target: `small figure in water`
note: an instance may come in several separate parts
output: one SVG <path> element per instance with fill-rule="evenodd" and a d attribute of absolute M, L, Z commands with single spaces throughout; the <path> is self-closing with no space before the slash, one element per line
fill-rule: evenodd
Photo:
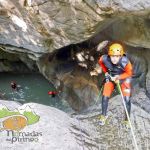
<path fill-rule="evenodd" d="M 19 91 L 20 85 L 16 85 L 18 84 L 14 81 L 11 81 L 11 88 L 16 91 Z"/>
<path fill-rule="evenodd" d="M 62 91 L 57 91 L 59 92 L 55 91 L 50 91 L 49 90 L 48 95 L 52 95 L 50 96 L 53 97 L 53 98 Z"/>

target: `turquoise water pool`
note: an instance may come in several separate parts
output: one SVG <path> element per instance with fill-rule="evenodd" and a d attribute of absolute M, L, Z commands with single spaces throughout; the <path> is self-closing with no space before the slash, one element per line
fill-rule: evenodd
<path fill-rule="evenodd" d="M 55 97 L 50 97 L 52 96 L 47 93 L 50 91 L 55 91 L 55 89 L 51 83 L 42 76 L 43 75 L 33 73 L 25 74 L 6 73 L 0 73 L 0 91 L 3 95 L 4 93 L 4 98 L 10 100 L 17 101 L 22 103 L 33 102 L 42 104 L 55 107 L 65 111 L 69 111 L 69 109 L 71 109 L 68 104 L 65 100 L 63 100 L 57 96 Z M 15 81 L 19 87 L 19 90 L 17 91 L 13 90 L 11 87 L 11 81 Z"/>

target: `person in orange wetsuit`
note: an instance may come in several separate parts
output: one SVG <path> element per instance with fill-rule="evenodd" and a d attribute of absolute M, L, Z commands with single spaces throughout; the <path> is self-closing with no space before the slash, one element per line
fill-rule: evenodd
<path fill-rule="evenodd" d="M 127 57 L 124 52 L 124 49 L 122 45 L 118 43 L 113 43 L 113 44 L 109 46 L 108 53 L 108 55 L 103 55 L 99 58 L 98 62 L 102 69 L 102 70 L 105 74 L 105 81 L 103 89 L 102 98 L 102 105 L 101 103 L 102 109 L 102 113 L 100 117 L 100 121 L 99 123 L 100 125 L 104 125 L 106 121 L 107 117 L 108 119 L 107 112 L 108 102 L 111 95 L 115 87 L 115 84 L 120 81 L 122 91 L 129 116 L 130 116 L 131 107 L 131 103 L 130 99 L 131 95 L 131 81 L 133 72 L 132 69 L 132 65 L 128 58 Z M 125 118 L 125 124 L 129 124 L 127 117 L 126 115 Z M 97 74 L 98 74 L 98 72 L 94 72 Z M 111 79 L 110 77 L 111 75 Z"/>

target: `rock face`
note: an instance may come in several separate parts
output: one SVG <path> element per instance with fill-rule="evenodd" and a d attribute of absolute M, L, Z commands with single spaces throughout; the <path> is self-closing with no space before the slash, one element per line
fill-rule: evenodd
<path fill-rule="evenodd" d="M 119 95 L 109 100 L 108 115 L 109 117 L 106 125 L 102 127 L 98 125 L 98 120 L 100 112 L 101 112 L 100 105 L 98 106 L 89 108 L 89 113 L 87 112 L 84 113 L 79 115 L 78 118 L 84 122 L 84 125 L 85 129 L 87 125 L 91 127 L 92 132 L 94 132 L 94 138 L 92 138 L 93 145 L 88 143 L 89 149 L 91 148 L 96 149 L 113 149 L 113 150 L 117 149 L 117 150 L 121 149 L 125 150 L 129 149 L 130 150 L 135 149 L 135 145 L 133 139 L 133 137 L 130 131 L 125 129 L 123 125 L 124 115 L 124 110 L 121 98 L 121 96 Z M 150 132 L 149 129 L 149 120 L 148 118 L 150 117 L 148 111 L 145 111 L 141 108 L 143 108 L 142 103 L 146 103 L 148 97 L 144 97 L 142 92 L 140 92 L 140 93 L 133 97 L 133 102 L 137 105 L 132 104 L 131 119 L 131 121 L 138 146 L 139 149 L 149 149 L 150 147 L 149 143 L 149 139 L 148 137 Z M 84 136 L 84 140 L 86 141 L 86 136 Z M 139 96 L 141 100 L 140 102 L 139 100 Z"/>
<path fill-rule="evenodd" d="M 70 0 L 62 1 L 50 1 L 44 0 L 40 1 L 18 0 L 20 1 L 11 0 L 13 1 L 7 0 L 5 1 L 0 1 L 1 5 L 1 12 L 0 10 L 1 18 L 1 34 L 0 43 L 5 46 L 5 50 L 9 51 L 8 50 L 27 53 L 35 55 L 37 58 L 39 54 L 44 53 L 48 51 L 50 52 L 54 50 L 74 43 L 78 43 L 86 40 L 92 35 L 97 32 L 96 30 L 97 26 L 102 25 L 101 31 L 105 27 L 102 22 L 106 19 L 108 23 L 113 21 L 113 27 L 117 31 L 112 35 L 119 38 L 121 37 L 121 40 L 125 40 L 129 36 L 127 33 L 132 27 L 132 36 L 129 37 L 132 44 L 140 44 L 140 46 L 149 47 L 148 45 L 149 38 L 146 38 L 149 36 L 149 32 L 147 32 L 149 25 L 149 10 L 150 4 L 148 0 L 143 1 L 139 1 L 135 0 L 134 2 L 124 1 L 103 1 L 95 0 L 91 1 L 87 0 L 82 1 L 78 0 L 68 1 Z M 108 14 L 112 21 L 107 20 Z M 118 26 L 122 32 L 118 32 Z M 117 16 L 123 16 L 119 18 Z M 136 41 L 135 38 L 138 40 L 140 41 Z M 141 45 L 141 41 L 143 44 Z"/>
<path fill-rule="evenodd" d="M 21 0 L 17 1 L 13 0 L 0 0 L 0 34 L 1 32 L 0 41 L 0 71 L 23 72 L 40 72 L 59 89 L 63 91 L 60 96 L 65 99 L 67 99 L 71 106 L 76 110 L 81 110 L 89 105 L 95 98 L 101 86 L 101 82 L 103 78 L 101 74 L 98 78 L 94 77 L 90 77 L 89 71 L 95 68 L 98 59 L 101 54 L 106 53 L 107 48 L 107 44 L 104 44 L 99 51 L 96 50 L 99 43 L 106 42 L 106 43 L 118 40 L 124 43 L 128 53 L 134 65 L 135 73 L 139 75 L 135 80 L 134 83 L 139 83 L 139 86 L 146 89 L 146 94 L 150 96 L 149 91 L 150 87 L 149 80 L 149 66 L 150 32 L 150 4 L 149 0 L 136 0 L 132 1 L 122 0 L 115 0 L 111 1 L 101 0 L 67 0 L 63 1 L 33 0 Z"/>
<path fill-rule="evenodd" d="M 89 150 L 94 149 L 92 150 L 108 149 L 119 150 L 121 149 L 126 150 L 130 150 L 134 149 L 134 145 L 133 138 L 131 132 L 123 127 L 122 123 L 124 116 L 124 110 L 123 106 L 121 102 L 120 96 L 116 96 L 110 100 L 109 104 L 109 108 L 108 112 L 109 118 L 106 125 L 101 128 L 98 124 L 98 117 L 101 111 L 100 106 L 95 106 L 91 107 L 88 111 L 78 115 L 70 115 L 63 112 L 55 108 L 34 103 L 30 103 L 22 105 L 14 102 L 9 101 L 0 101 L 1 104 L 5 104 L 10 110 L 21 108 L 22 109 L 27 107 L 25 106 L 29 106 L 36 114 L 40 116 L 39 122 L 35 124 L 30 125 L 26 126 L 23 130 L 19 131 L 20 136 L 14 136 L 13 145 L 10 140 L 5 139 L 11 139 L 11 132 L 5 131 L 1 131 L 0 135 L 1 142 L 0 147 L 2 150 L 6 150 L 10 149 L 10 147 L 16 150 L 22 149 L 35 150 L 43 148 L 45 150 L 55 150 L 59 149 L 66 150 L 82 150 L 80 149 Z M 149 124 L 150 116 L 148 112 L 144 111 L 141 107 L 132 104 L 131 119 L 134 131 L 138 145 L 139 149 L 150 149 L 149 140 L 149 133 L 150 135 Z M 25 138 L 38 138 L 38 141 L 28 142 L 30 141 L 21 141 L 21 140 L 23 133 Z M 136 103 L 138 97 L 134 97 Z M 141 99 L 145 100 L 141 94 Z M 32 135 L 34 131 L 34 136 Z"/>
<path fill-rule="evenodd" d="M 149 113 L 150 104 L 149 100 L 150 94 L 150 64 L 149 60 L 150 50 L 150 0 L 114 0 L 110 1 L 102 0 L 50 0 L 52 1 L 44 0 L 0 0 L 0 72 L 6 71 L 17 72 L 40 72 L 50 81 L 54 84 L 57 89 L 61 91 L 60 97 L 66 99 L 75 110 L 80 111 L 88 107 L 91 102 L 96 100 L 103 78 L 102 73 L 97 77 L 90 77 L 90 71 L 97 67 L 97 61 L 99 57 L 107 52 L 108 44 L 114 41 L 120 41 L 124 43 L 128 56 L 133 64 L 134 68 L 135 77 L 133 82 L 135 86 L 132 99 L 133 105 L 131 118 L 139 148 L 140 149 L 150 149 L 149 140 L 149 122 L 150 118 Z M 113 149 L 117 150 L 124 149 L 134 149 L 134 145 L 131 133 L 126 131 L 123 127 L 121 123 L 123 119 L 123 110 L 119 95 L 110 100 L 108 125 L 99 128 L 97 116 L 101 113 L 99 106 L 94 107 L 87 112 L 79 115 L 68 115 L 61 111 L 51 107 L 33 103 L 25 104 L 24 106 L 28 105 L 41 117 L 38 123 L 25 127 L 21 132 L 27 132 L 31 134 L 34 132 L 38 134 L 39 142 L 16 142 L 12 145 L 11 141 L 7 140 L 7 131 L 1 131 L 1 141 L 0 148 L 6 150 L 12 148 L 16 150 L 25 149 L 40 149 L 55 150 L 59 149 L 66 150 L 86 150 Z M 11 109 L 23 107 L 13 102 L 0 101 Z M 143 87 L 142 91 L 139 87 Z"/>
<path fill-rule="evenodd" d="M 39 122 L 35 124 L 26 126 L 26 127 L 17 134 L 14 130 L 14 138 L 12 139 L 12 135 L 11 130 L 8 134 L 8 131 L 3 131 L 0 133 L 1 135 L 1 141 L 0 148 L 3 150 L 7 150 L 11 147 L 14 149 L 19 150 L 20 148 L 24 150 L 26 149 L 30 150 L 32 149 L 36 150 L 42 148 L 46 150 L 55 150 L 59 149 L 66 150 L 78 150 L 82 149 L 84 145 L 83 141 L 81 141 L 82 135 L 83 137 L 85 133 L 81 130 L 88 130 L 86 131 L 88 135 L 93 136 L 93 135 L 88 126 L 85 128 L 82 127 L 82 123 L 81 121 L 81 126 L 76 118 L 72 118 L 67 114 L 57 109 L 51 107 L 33 103 L 29 103 L 22 106 L 18 104 L 13 102 L 1 101 L 1 104 L 5 104 L 10 110 L 27 108 L 26 107 L 26 106 L 30 106 L 30 107 L 36 114 L 40 116 Z M 25 139 L 21 141 L 22 138 L 33 138 L 37 140 L 38 138 L 38 141 L 29 142 Z M 88 139 L 88 137 L 87 136 L 87 141 L 92 141 L 92 139 Z M 15 136 L 16 134 L 21 136 Z M 5 140 L 7 139 L 11 139 L 12 140 Z M 34 136 L 33 134 L 34 131 Z M 29 135 L 30 132 L 30 137 Z"/>

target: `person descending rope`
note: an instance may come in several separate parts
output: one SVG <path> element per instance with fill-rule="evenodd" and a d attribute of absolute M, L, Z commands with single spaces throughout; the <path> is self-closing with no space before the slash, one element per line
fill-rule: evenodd
<path fill-rule="evenodd" d="M 102 112 L 100 116 L 99 126 L 100 125 L 105 125 L 106 121 L 108 117 L 107 114 L 108 102 L 111 95 L 114 89 L 116 84 L 120 82 L 121 86 L 121 91 L 122 91 L 126 106 L 129 115 L 130 117 L 131 105 L 131 99 L 130 101 L 131 93 L 131 81 L 133 72 L 132 69 L 132 65 L 130 61 L 125 54 L 124 49 L 122 45 L 118 43 L 114 43 L 109 46 L 108 53 L 107 55 L 103 55 L 99 58 L 98 62 L 102 69 L 102 70 L 105 74 L 105 81 L 102 96 L 102 102 L 101 104 L 102 108 Z M 126 113 L 125 114 L 125 118 L 124 123 L 126 127 L 129 127 L 129 122 Z M 91 75 L 98 75 L 99 72 L 96 70 L 95 69 Z"/>

